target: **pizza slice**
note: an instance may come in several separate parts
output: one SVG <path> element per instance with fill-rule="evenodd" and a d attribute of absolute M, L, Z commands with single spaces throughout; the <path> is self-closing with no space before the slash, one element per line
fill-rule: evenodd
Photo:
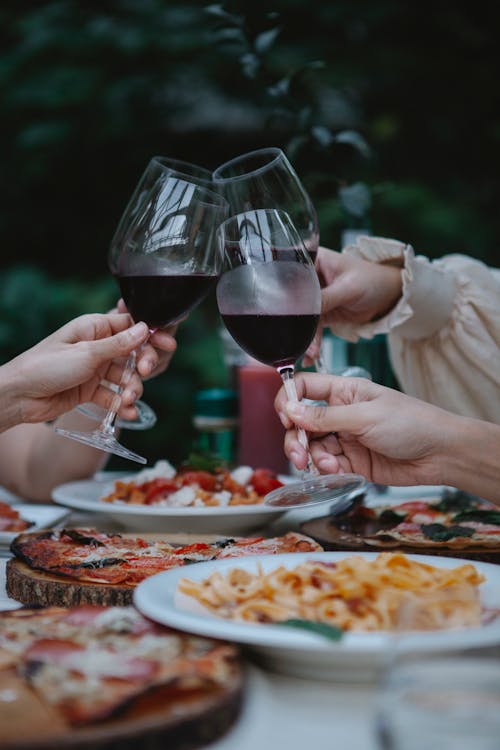
<path fill-rule="evenodd" d="M 201 541 L 183 545 L 174 545 L 163 539 L 138 537 L 131 534 L 107 534 L 91 529 L 77 528 L 20 534 L 10 546 L 16 558 L 7 562 L 6 587 L 10 596 L 27 605 L 41 604 L 70 606 L 83 603 L 130 604 L 134 588 L 144 579 L 156 573 L 193 563 L 225 557 L 286 552 L 323 550 L 317 542 L 301 534 L 291 533 L 275 538 L 253 537 L 217 538 L 212 541 Z"/>
<path fill-rule="evenodd" d="M 7 654 L 18 673 L 40 697 L 58 711 L 71 726 L 79 726 L 103 720 L 125 709 L 132 701 L 156 688 L 167 688 L 177 694 L 201 689 L 208 690 L 226 684 L 234 673 L 237 651 L 230 645 L 181 633 L 151 622 L 131 607 L 84 607 L 69 609 L 55 608 L 39 611 L 30 610 L 0 613 L 0 654 Z"/>
<path fill-rule="evenodd" d="M 494 504 L 463 493 L 445 493 L 441 499 L 436 501 L 415 500 L 391 506 L 379 506 L 373 509 L 365 508 L 359 511 L 367 518 L 371 516 L 379 527 L 364 536 L 364 541 L 369 545 L 388 548 L 404 545 L 416 547 L 435 548 L 443 547 L 455 549 L 461 549 L 477 547 L 498 547 L 500 543 L 500 510 Z"/>

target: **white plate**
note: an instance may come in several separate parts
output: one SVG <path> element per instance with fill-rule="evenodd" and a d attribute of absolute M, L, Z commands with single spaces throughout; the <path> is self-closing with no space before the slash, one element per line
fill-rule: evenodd
<path fill-rule="evenodd" d="M 109 482 L 101 482 L 94 480 L 83 480 L 60 485 L 53 490 L 52 497 L 54 501 L 71 508 L 105 515 L 130 530 L 162 532 L 190 532 L 230 534 L 243 533 L 263 526 L 283 514 L 287 510 L 263 505 L 246 505 L 223 507 L 202 507 L 172 508 L 156 506 L 147 506 L 104 502 L 99 499 L 110 492 Z"/>
<path fill-rule="evenodd" d="M 454 488 L 440 485 L 421 485 L 417 486 L 388 486 L 386 492 L 379 495 L 382 500 L 386 498 L 396 501 L 403 501 L 415 498 L 426 498 L 433 497 L 440 498 L 444 490 L 454 491 Z"/>
<path fill-rule="evenodd" d="M 56 506 L 32 504 L 16 504 L 12 507 L 20 514 L 21 518 L 34 524 L 25 530 L 27 532 L 35 531 L 39 529 L 48 528 L 61 521 L 69 514 L 68 510 Z M 18 531 L 13 532 L 5 531 L 0 531 L 0 548 L 8 548 L 15 537 L 22 533 Z"/>
<path fill-rule="evenodd" d="M 189 578 L 199 582 L 216 570 L 221 573 L 237 566 L 256 573 L 259 565 L 266 573 L 281 565 L 291 568 L 309 559 L 315 559 L 333 562 L 354 554 L 345 552 L 318 552 L 260 556 L 198 563 L 188 568 L 172 569 L 153 576 L 142 582 L 134 592 L 134 603 L 141 612 L 155 621 L 199 635 L 209 636 L 249 645 L 269 667 L 282 672 L 321 679 L 357 681 L 370 681 L 376 678 L 395 645 L 394 635 L 388 632 L 346 633 L 339 642 L 333 642 L 315 634 L 277 625 L 251 624 L 229 621 L 216 617 L 194 599 L 177 591 L 180 578 Z M 455 630 L 408 634 L 398 638 L 398 645 L 420 650 L 439 650 L 483 644 L 500 643 L 500 624 L 492 623 L 485 626 Z M 500 567 L 492 564 L 474 562 L 475 567 L 486 576 L 486 582 L 481 585 L 481 600 L 488 606 L 500 607 Z M 408 555 L 412 559 L 443 568 L 451 568 L 470 561 L 436 556 Z M 365 558 L 374 559 L 378 553 L 354 553 Z"/>

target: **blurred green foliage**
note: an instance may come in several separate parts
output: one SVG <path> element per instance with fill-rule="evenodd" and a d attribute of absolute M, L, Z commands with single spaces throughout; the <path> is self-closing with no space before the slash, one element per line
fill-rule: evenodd
<path fill-rule="evenodd" d="M 4 0 L 0 9 L 0 130 L 0 230 L 2 235 L 0 321 L 0 359 L 11 357 L 78 313 L 106 309 L 115 302 L 116 290 L 105 269 L 107 246 L 132 189 L 149 158 L 155 153 L 182 158 L 211 168 L 245 150 L 276 144 L 286 150 L 315 202 L 320 220 L 322 243 L 337 248 L 342 228 L 370 223 L 373 233 L 411 242 L 417 251 L 435 257 L 450 252 L 464 252 L 498 265 L 500 173 L 499 62 L 495 6 L 446 1 L 434 5 L 390 0 L 326 3 L 322 0 L 238 0 L 211 5 L 203 0 L 49 0 L 45 2 Z M 227 377 L 222 363 L 216 308 L 211 299 L 180 328 L 179 349 L 167 374 L 146 384 L 146 397 L 160 414 L 157 427 L 148 433 L 126 435 L 151 457 L 169 454 L 177 461 L 185 456 L 191 436 L 188 426 L 192 395 L 198 387 L 222 384 Z"/>

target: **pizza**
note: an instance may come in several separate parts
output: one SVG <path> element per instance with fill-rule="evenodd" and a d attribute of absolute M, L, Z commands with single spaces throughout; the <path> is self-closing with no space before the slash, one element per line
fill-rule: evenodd
<path fill-rule="evenodd" d="M 205 468 L 196 468 L 196 465 L 188 464 L 177 470 L 166 460 L 156 462 L 154 467 L 146 469 L 127 479 L 116 480 L 111 491 L 101 498 L 102 502 L 177 508 L 177 507 L 228 507 L 238 505 L 253 505 L 263 503 L 265 495 L 284 484 L 273 471 L 265 468 L 253 468 L 246 466 L 240 466 L 232 470 L 212 462 L 205 464 Z"/>
<path fill-rule="evenodd" d="M 0 500 L 0 532 L 19 532 L 27 529 L 33 525 L 33 523 L 22 518 L 17 510 L 7 502 Z"/>
<path fill-rule="evenodd" d="M 293 532 L 275 538 L 253 537 L 217 538 L 212 541 L 197 541 L 187 544 L 175 545 L 161 538 L 138 537 L 130 534 L 104 533 L 94 529 L 70 528 L 20 534 L 10 545 L 16 559 L 7 561 L 7 593 L 25 604 L 33 604 L 38 601 L 44 604 L 64 604 L 68 606 L 79 602 L 115 604 L 131 603 L 133 589 L 145 578 L 162 571 L 202 561 L 248 555 L 319 551 L 323 549 L 319 544 L 305 535 Z"/>
<path fill-rule="evenodd" d="M 383 548 L 406 546 L 437 549 L 441 548 L 458 549 L 500 547 L 500 508 L 489 502 L 461 492 L 454 493 L 446 492 L 439 500 L 416 499 L 394 505 L 382 505 L 374 507 L 358 506 L 339 522 L 340 528 L 364 528 L 363 541 L 368 545 Z"/>
<path fill-rule="evenodd" d="M 0 612 L 0 674 L 4 687 L 10 675 L 14 684 L 24 683 L 39 703 L 46 706 L 53 724 L 63 733 L 66 728 L 75 740 L 74 729 L 102 722 L 128 711 L 140 700 L 150 699 L 161 690 L 164 711 L 170 703 L 176 704 L 176 712 L 182 718 L 182 702 L 192 706 L 194 696 L 209 696 L 240 681 L 240 669 L 236 647 L 223 642 L 193 636 L 153 623 L 132 607 L 81 606 L 73 608 L 22 609 Z M 24 716 L 25 727 L 16 728 L 20 736 L 27 728 L 32 716 Z M 17 696 L 12 688 L 9 699 L 13 704 Z M 7 731 L 9 727 L 1 727 L 0 737 Z"/>

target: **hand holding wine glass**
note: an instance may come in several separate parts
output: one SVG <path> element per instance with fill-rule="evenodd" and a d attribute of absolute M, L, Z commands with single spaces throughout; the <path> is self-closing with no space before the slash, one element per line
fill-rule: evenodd
<path fill-rule="evenodd" d="M 313 264 L 288 214 L 275 209 L 260 209 L 243 212 L 225 221 L 218 230 L 219 244 L 224 248 L 227 269 L 219 281 L 217 288 L 217 301 L 224 323 L 235 340 L 248 354 L 264 364 L 274 366 L 281 376 L 290 400 L 297 400 L 294 378 L 294 364 L 308 347 L 314 335 L 320 312 L 320 286 Z M 360 487 L 365 481 L 360 477 L 341 477 L 335 475 L 312 478 L 288 488 L 286 494 L 272 499 L 278 504 L 297 505 L 309 502 L 322 502 Z M 307 435 L 304 430 L 298 430 L 299 439 L 304 447 L 308 449 Z M 314 471 L 311 459 L 308 468 Z"/>
<path fill-rule="evenodd" d="M 134 321 L 145 321 L 151 331 L 175 323 L 191 311 L 206 295 L 214 284 L 221 269 L 222 257 L 214 241 L 215 231 L 227 213 L 227 204 L 219 195 L 173 174 L 159 178 L 145 199 L 134 224 L 130 227 L 125 241 L 121 246 L 113 245 L 110 252 L 110 266 L 119 283 L 123 299 Z M 63 435 L 131 460 L 146 463 L 145 459 L 122 446 L 115 438 L 114 423 L 121 396 L 116 394 L 114 401 L 100 427 L 90 433 L 62 430 L 57 430 Z M 135 368 L 136 355 L 130 355 L 121 385 L 125 385 Z"/>
<path fill-rule="evenodd" d="M 147 203 L 148 196 L 158 179 L 164 179 L 170 174 L 174 173 L 190 182 L 210 188 L 212 180 L 210 171 L 198 165 L 185 161 L 163 156 L 154 156 L 150 160 L 138 181 L 123 212 L 111 241 L 109 254 L 110 264 L 115 257 L 119 257 L 120 252 L 127 238 L 128 233 L 138 221 L 141 212 Z M 148 429 L 156 424 L 156 416 L 152 408 L 142 400 L 137 400 L 135 404 L 137 415 L 135 419 L 122 419 L 118 417 L 116 421 L 116 427 L 138 430 Z M 78 411 L 91 418 L 101 421 L 105 415 L 105 411 L 92 402 L 77 406 Z M 161 352 L 172 352 L 172 342 L 167 339 L 162 342 L 164 346 L 158 347 L 159 356 L 165 361 L 165 355 Z M 104 384 L 116 393 L 118 388 L 109 383 Z M 161 331 L 158 331 L 151 343 L 155 343 L 160 337 Z M 127 312 L 125 306 L 120 307 L 120 300 L 118 308 L 120 312 Z M 113 274 L 115 269 L 111 268 Z"/>

